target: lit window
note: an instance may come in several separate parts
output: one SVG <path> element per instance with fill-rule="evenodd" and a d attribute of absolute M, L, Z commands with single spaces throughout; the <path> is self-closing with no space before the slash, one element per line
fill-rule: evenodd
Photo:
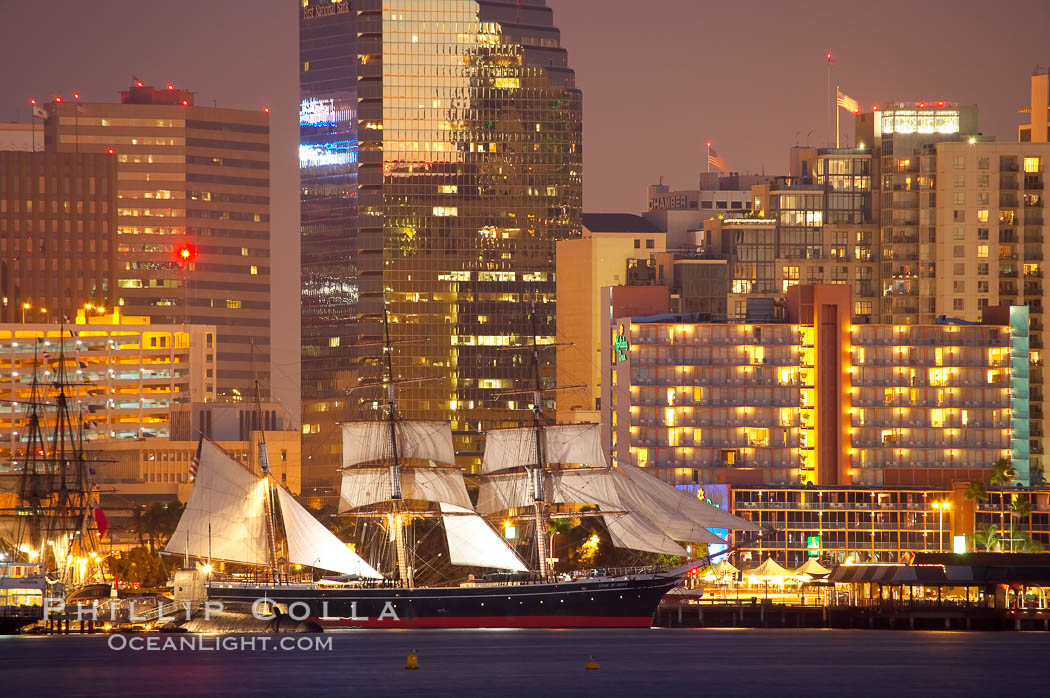
<path fill-rule="evenodd" d="M 1024 172 L 1032 174 L 1040 172 L 1040 157 L 1025 157 L 1023 160 L 1023 164 Z"/>
<path fill-rule="evenodd" d="M 977 258 L 989 258 L 989 245 L 977 245 Z"/>
<path fill-rule="evenodd" d="M 241 309 L 241 301 L 239 300 L 227 299 L 226 304 L 227 309 Z"/>
<path fill-rule="evenodd" d="M 257 275 L 258 273 L 258 267 L 255 265 L 251 265 L 250 268 L 250 274 L 253 275 Z"/>
<path fill-rule="evenodd" d="M 341 339 L 340 337 L 331 337 L 329 340 L 329 347 L 339 347 Z"/>

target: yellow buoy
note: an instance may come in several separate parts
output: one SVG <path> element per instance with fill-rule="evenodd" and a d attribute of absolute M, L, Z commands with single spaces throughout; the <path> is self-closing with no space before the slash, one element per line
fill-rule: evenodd
<path fill-rule="evenodd" d="M 589 671 L 596 670 L 600 669 L 599 663 L 595 661 L 593 657 L 591 657 L 590 661 L 586 664 L 585 669 Z"/>
<path fill-rule="evenodd" d="M 413 652 L 408 655 L 406 660 L 405 670 L 418 670 L 418 659 L 417 655 Z"/>

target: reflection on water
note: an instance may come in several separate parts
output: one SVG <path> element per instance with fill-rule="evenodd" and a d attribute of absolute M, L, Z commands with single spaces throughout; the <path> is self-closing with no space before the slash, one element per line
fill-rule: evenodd
<path fill-rule="evenodd" d="M 330 633 L 331 651 L 284 651 L 270 646 L 266 651 L 112 651 L 103 636 L 0 637 L 0 653 L 5 665 L 5 689 L 68 696 L 115 694 L 199 696 L 208 695 L 285 695 L 315 693 L 374 696 L 400 694 L 515 696 L 559 695 L 648 696 L 690 690 L 692 695 L 830 696 L 1001 695 L 1025 689 L 1041 695 L 1046 685 L 1044 657 L 1050 649 L 1050 633 L 966 633 L 820 630 L 662 630 L 352 631 Z M 419 671 L 404 671 L 406 655 L 418 654 Z M 601 665 L 598 672 L 583 669 L 591 657 Z"/>

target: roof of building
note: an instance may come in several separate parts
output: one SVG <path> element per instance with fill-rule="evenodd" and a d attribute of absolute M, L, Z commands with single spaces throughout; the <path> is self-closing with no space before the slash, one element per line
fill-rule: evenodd
<path fill-rule="evenodd" d="M 653 233 L 663 232 L 655 225 L 638 215 L 621 213 L 582 213 L 583 226 L 593 232 Z"/>

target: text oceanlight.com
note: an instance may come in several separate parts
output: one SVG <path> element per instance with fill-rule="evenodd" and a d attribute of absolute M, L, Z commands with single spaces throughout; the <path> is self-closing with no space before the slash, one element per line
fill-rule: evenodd
<path fill-rule="evenodd" d="M 280 637 L 258 636 L 223 636 L 194 634 L 185 635 L 152 636 L 113 634 L 108 637 L 107 644 L 111 650 L 122 651 L 215 651 L 238 652 L 273 651 L 331 651 L 333 647 L 333 637 L 315 636 L 286 636 Z"/>

